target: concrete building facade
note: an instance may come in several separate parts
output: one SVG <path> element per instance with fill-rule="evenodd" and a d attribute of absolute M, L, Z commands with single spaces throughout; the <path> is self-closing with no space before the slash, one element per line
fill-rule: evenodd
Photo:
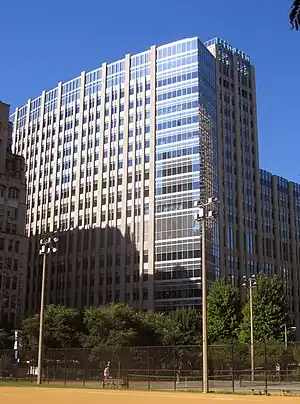
<path fill-rule="evenodd" d="M 171 310 L 177 307 L 201 307 L 201 237 L 199 225 L 193 221 L 194 201 L 207 196 L 217 196 L 220 200 L 219 218 L 211 228 L 211 248 L 208 255 L 209 280 L 228 275 L 239 285 L 242 278 L 260 272 L 267 272 L 270 264 L 273 272 L 286 277 L 293 312 L 299 305 L 295 290 L 299 290 L 298 270 L 299 256 L 299 241 L 297 237 L 290 239 L 291 258 L 287 266 L 283 254 L 285 247 L 278 228 L 273 235 L 277 255 L 271 259 L 267 254 L 266 220 L 262 174 L 259 165 L 255 72 L 249 56 L 217 37 L 203 44 L 197 37 L 155 47 L 136 55 L 128 55 L 118 61 L 103 66 L 47 91 L 13 113 L 14 129 L 14 151 L 26 158 L 28 188 L 26 234 L 32 238 L 26 286 L 26 310 L 28 314 L 38 311 L 41 270 L 38 239 L 43 232 L 59 233 L 60 244 L 58 254 L 48 258 L 46 302 L 62 303 L 78 307 L 116 302 L 125 302 L 141 310 Z M 272 202 L 278 225 L 281 209 L 289 209 L 288 232 L 296 235 L 298 230 L 298 185 L 288 185 L 288 204 L 281 208 Z M 209 132 L 211 157 L 209 163 L 213 174 L 207 187 L 201 184 L 201 137 L 204 131 Z M 274 201 L 282 190 L 273 185 L 272 189 Z"/>
<path fill-rule="evenodd" d="M 24 273 L 27 261 L 28 245 L 28 239 L 25 235 L 26 199 L 25 166 L 25 162 L 23 157 L 11 153 L 11 145 L 12 125 L 9 121 L 9 105 L 0 102 L 0 326 L 7 327 L 18 327 L 23 314 L 24 303 L 22 299 L 24 287 Z"/>
<path fill-rule="evenodd" d="M 237 280 L 243 276 L 248 276 L 262 270 L 263 258 L 261 240 L 260 185 L 256 99 L 255 73 L 254 68 L 250 61 L 250 57 L 240 50 L 234 48 L 224 41 L 217 38 L 205 43 L 216 58 L 216 71 L 218 114 L 218 155 L 219 177 L 219 196 L 222 209 L 220 209 L 220 244 L 222 248 L 220 252 L 220 266 L 224 275 L 228 275 Z"/>
<path fill-rule="evenodd" d="M 137 308 L 167 310 L 180 306 L 200 307 L 200 273 L 201 263 L 199 227 L 193 221 L 193 202 L 200 197 L 199 173 L 200 169 L 199 148 L 200 110 L 210 124 L 214 170 L 217 171 L 216 90 L 214 57 L 196 37 L 150 49 L 137 55 L 126 55 L 124 59 L 110 64 L 104 63 L 100 68 L 57 86 L 14 112 L 14 150 L 26 158 L 28 187 L 26 234 L 32 237 L 26 287 L 27 313 L 38 311 L 39 284 L 41 273 L 41 261 L 38 255 L 38 235 L 44 232 L 60 232 L 59 238 L 65 240 L 66 248 L 59 247 L 58 257 L 48 257 L 47 302 L 57 301 L 56 294 L 61 266 L 70 268 L 64 283 L 63 303 L 78 306 L 106 304 L 112 301 L 126 302 Z M 210 279 L 215 279 L 218 257 L 210 254 Z M 210 187 L 217 194 L 217 175 Z M 99 239 L 93 239 L 97 232 Z"/>
<path fill-rule="evenodd" d="M 299 298 L 300 238 L 300 184 L 292 182 L 261 169 L 260 177 L 261 181 L 261 200 L 262 230 L 263 266 L 262 271 L 268 275 L 272 275 L 276 274 L 282 278 L 284 282 L 285 292 L 293 318 L 292 319 L 296 328 L 296 335 L 299 339 L 299 311 L 300 313 Z"/>
<path fill-rule="evenodd" d="M 244 276 L 249 277 L 255 274 L 278 275 L 284 280 L 286 296 L 293 316 L 292 320 L 296 328 L 297 334 L 300 338 L 299 295 L 300 242 L 299 237 L 299 185 L 259 168 L 259 158 L 255 71 L 249 56 L 222 40 L 216 38 L 205 43 L 216 59 L 217 104 L 218 120 L 219 197 L 222 208 L 220 212 L 220 266 L 222 275 L 229 278 L 237 285 L 241 286 Z"/>

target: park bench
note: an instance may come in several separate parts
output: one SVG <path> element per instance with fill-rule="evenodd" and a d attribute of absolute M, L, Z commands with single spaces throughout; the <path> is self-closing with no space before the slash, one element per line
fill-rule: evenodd
<path fill-rule="evenodd" d="M 252 395 L 255 395 L 257 391 L 258 395 L 263 395 L 261 394 L 268 395 L 267 391 L 266 389 L 262 391 L 262 390 L 252 388 L 251 391 L 252 389 Z"/>
<path fill-rule="evenodd" d="M 109 378 L 107 381 L 103 381 L 103 388 L 113 388 L 111 389 L 121 388 L 119 387 L 123 388 L 127 387 L 127 383 L 125 379 L 123 378 Z"/>

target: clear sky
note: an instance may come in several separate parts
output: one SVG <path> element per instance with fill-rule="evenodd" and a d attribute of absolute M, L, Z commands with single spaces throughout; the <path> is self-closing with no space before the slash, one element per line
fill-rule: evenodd
<path fill-rule="evenodd" d="M 35 98 L 45 89 L 54 88 L 59 81 L 67 81 L 83 72 L 97 68 L 104 61 L 110 62 L 122 58 L 124 54 L 141 52 L 153 44 L 162 44 L 186 37 L 198 36 L 204 41 L 212 37 L 219 36 L 250 55 L 256 70 L 258 113 L 259 121 L 260 166 L 266 169 L 295 181 L 300 181 L 299 155 L 300 151 L 300 126 L 298 127 L 300 112 L 300 74 L 300 32 L 290 30 L 288 15 L 292 0 L 255 0 L 249 1 L 227 0 L 154 0 L 145 2 L 136 0 L 113 0 L 109 1 L 97 0 L 16 0 L 0 2 L 0 99 L 12 105 L 12 109 L 25 103 L 28 98 Z"/>

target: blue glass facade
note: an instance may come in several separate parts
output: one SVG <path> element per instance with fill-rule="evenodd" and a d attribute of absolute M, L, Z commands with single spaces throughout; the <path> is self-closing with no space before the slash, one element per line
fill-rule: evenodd
<path fill-rule="evenodd" d="M 217 193 L 217 181 L 216 101 L 215 60 L 197 37 L 157 48 L 156 75 L 156 127 L 155 140 L 156 144 L 155 213 L 155 309 L 168 311 L 181 306 L 199 307 L 201 303 L 201 257 L 200 228 L 199 223 L 193 221 L 194 203 L 201 197 L 200 180 L 200 156 L 199 152 L 201 127 L 200 111 L 204 111 L 209 123 L 213 152 L 212 162 L 214 175 L 210 190 L 215 197 Z M 214 279 L 217 266 L 214 255 L 209 254 L 212 265 L 208 274 L 209 279 Z"/>

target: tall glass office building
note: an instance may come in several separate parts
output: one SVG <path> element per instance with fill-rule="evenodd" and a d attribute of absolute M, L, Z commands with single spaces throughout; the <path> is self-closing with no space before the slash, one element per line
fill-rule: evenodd
<path fill-rule="evenodd" d="M 207 223 L 207 265 L 209 282 L 219 276 L 229 277 L 237 285 L 242 285 L 242 277 L 261 272 L 270 275 L 279 274 L 283 279 L 294 322 L 300 335 L 299 301 L 300 227 L 299 186 L 261 170 L 259 164 L 255 74 L 249 55 L 216 37 L 204 44 L 197 38 L 190 38 L 150 49 L 137 55 L 128 55 L 114 63 L 103 63 L 101 67 L 57 86 L 17 109 L 13 115 L 13 151 L 25 157 L 27 168 L 27 205 L 26 234 L 31 237 L 25 287 L 26 315 L 38 312 L 42 265 L 39 255 L 39 236 L 45 232 L 57 233 L 59 237 L 59 252 L 47 257 L 46 301 L 81 308 L 91 305 L 103 305 L 113 302 L 125 302 L 138 309 L 167 311 L 180 307 L 199 307 L 201 303 L 201 237 L 199 224 L 194 221 L 194 201 L 216 196 L 220 201 L 218 220 Z"/>
<path fill-rule="evenodd" d="M 203 196 L 217 196 L 217 161 L 215 60 L 200 41 L 196 38 L 185 42 L 181 42 L 158 48 L 156 66 L 156 94 L 155 169 L 155 263 L 154 267 L 155 285 L 155 308 L 159 310 L 173 309 L 181 305 L 195 307 L 200 306 L 201 282 L 200 270 L 201 266 L 200 235 L 199 223 L 193 220 L 193 203 Z M 214 176 L 208 194 L 207 184 L 201 184 L 200 170 L 201 162 L 200 153 L 203 124 L 208 119 L 210 126 L 211 147 L 213 154 L 212 160 L 204 162 L 213 166 Z M 213 255 L 209 254 L 210 260 L 208 273 L 210 280 L 214 279 L 218 268 L 218 254 Z"/>
<path fill-rule="evenodd" d="M 46 301 L 80 307 L 118 302 L 125 302 L 139 309 L 170 310 L 181 306 L 198 307 L 201 303 L 201 275 L 200 232 L 199 225 L 193 221 L 193 203 L 209 190 L 213 197 L 218 195 L 217 168 L 216 93 L 216 62 L 214 57 L 198 38 L 190 38 L 159 47 L 153 46 L 145 52 L 135 55 L 126 55 L 124 59 L 100 67 L 43 93 L 15 111 L 12 118 L 14 123 L 14 152 L 24 155 L 27 166 L 27 209 L 26 232 L 31 238 L 26 287 L 26 313 L 30 314 L 38 310 L 39 286 L 41 275 L 41 260 L 38 254 L 38 236 L 45 232 L 59 233 L 59 252 L 48 257 Z M 211 153 L 210 163 L 213 174 L 208 187 L 200 187 L 200 163 L 201 131 L 209 130 Z M 212 226 L 208 234 L 213 244 L 208 259 L 209 279 L 214 279 L 219 270 L 219 246 L 214 231 L 216 226 Z"/>

